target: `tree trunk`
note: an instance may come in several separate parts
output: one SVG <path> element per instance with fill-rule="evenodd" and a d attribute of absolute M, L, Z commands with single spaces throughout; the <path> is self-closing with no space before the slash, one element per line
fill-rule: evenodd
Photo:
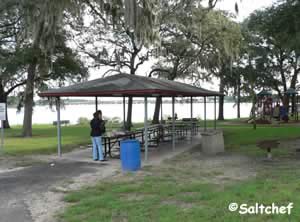
<path fill-rule="evenodd" d="M 224 96 L 220 96 L 219 101 L 219 109 L 218 120 L 224 120 Z M 220 81 L 219 92 L 222 94 L 224 94 L 224 79 L 222 75 L 220 77 Z"/>
<path fill-rule="evenodd" d="M 154 113 L 153 117 L 152 124 L 159 124 L 160 120 L 160 111 L 162 99 L 161 97 L 157 97 L 156 100 Z"/>
<path fill-rule="evenodd" d="M 289 97 L 285 94 L 283 97 L 283 98 L 282 102 L 284 107 L 285 107 L 288 113 L 289 109 Z"/>
<path fill-rule="evenodd" d="M 255 131 L 257 127 L 256 120 L 256 107 L 257 109 L 256 105 L 257 101 L 256 94 L 254 90 L 254 86 L 253 81 L 251 84 L 250 82 L 251 91 L 250 96 L 251 94 L 252 102 L 252 106 L 250 114 L 250 119 L 252 118 L 253 124 L 253 128 Z"/>
<path fill-rule="evenodd" d="M 239 120 L 240 116 L 240 107 L 241 97 L 240 92 L 241 94 L 240 85 L 240 75 L 238 79 L 237 90 L 237 117 Z"/>
<path fill-rule="evenodd" d="M 297 63 L 294 69 L 294 73 L 292 77 L 290 88 L 291 88 L 295 90 L 296 90 L 296 87 L 298 76 L 299 71 L 297 69 L 298 65 L 297 67 Z M 296 111 L 296 96 L 294 95 L 292 95 L 292 113 L 293 115 Z"/>
<path fill-rule="evenodd" d="M 224 96 L 220 96 L 219 99 L 219 107 L 218 120 L 224 120 Z"/>
<path fill-rule="evenodd" d="M 257 127 L 256 120 L 256 96 L 254 91 L 253 89 L 252 95 L 253 93 L 252 97 L 253 103 L 252 101 L 253 105 L 253 128 L 255 131 Z"/>
<path fill-rule="evenodd" d="M 23 130 L 23 134 L 22 132 L 23 137 L 31 137 L 32 135 L 32 116 L 33 112 L 34 94 L 34 81 L 36 72 L 37 60 L 39 60 L 35 57 L 34 57 L 29 65 L 28 70 L 28 74 L 27 79 L 25 92 L 24 111 Z"/>
<path fill-rule="evenodd" d="M 292 98 L 292 106 L 291 109 L 292 107 L 291 114 L 292 112 L 292 116 L 294 116 L 296 109 L 296 101 L 295 101 L 296 99 L 295 95 L 292 95 L 291 100 Z"/>
<path fill-rule="evenodd" d="M 2 123 L 4 123 L 4 127 L 5 129 L 10 128 L 10 126 L 8 118 L 8 114 L 7 101 L 7 95 L 4 90 L 4 88 L 1 82 L 0 83 L 0 103 L 6 103 L 6 120 Z"/>
<path fill-rule="evenodd" d="M 132 109 L 133 99 L 132 97 L 128 97 L 128 102 L 127 115 L 127 119 L 125 129 L 129 131 L 130 131 L 132 126 Z"/>

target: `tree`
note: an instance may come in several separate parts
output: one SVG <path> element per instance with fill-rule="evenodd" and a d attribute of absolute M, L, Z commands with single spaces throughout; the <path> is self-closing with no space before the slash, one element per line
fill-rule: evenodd
<path fill-rule="evenodd" d="M 16 1 L 4 1 L 0 7 L 3 17 L 0 17 L 0 24 L 3 23 L 0 27 L 0 31 L 6 30 L 0 33 L 9 33 L 4 37 L 0 35 L 6 41 L 2 41 L 2 52 L 7 54 L 1 64 L 2 72 L 1 77 L 2 89 L 1 93 L 3 100 L 7 100 L 8 94 L 17 87 L 26 84 L 23 98 L 25 107 L 24 117 L 23 132 L 23 136 L 31 136 L 32 132 L 32 120 L 33 98 L 35 87 L 45 87 L 46 81 L 50 79 L 62 81 L 68 78 L 76 78 L 86 76 L 86 71 L 74 53 L 65 45 L 66 39 L 64 38 L 65 34 L 59 26 L 63 16 L 66 6 L 70 6 L 71 2 L 67 1 L 47 1 L 43 2 L 30 0 L 20 2 Z M 55 64 L 60 64 L 59 69 Z"/>
<path fill-rule="evenodd" d="M 273 76 L 269 76 L 269 73 L 265 72 L 263 64 L 257 55 L 263 55 L 264 51 L 262 51 L 260 47 L 258 47 L 260 40 L 258 36 L 252 34 L 244 22 L 241 26 L 242 36 L 242 40 L 240 46 L 240 52 L 238 57 L 234 63 L 233 63 L 229 74 L 225 74 L 226 78 L 225 80 L 227 87 L 237 89 L 239 90 L 239 98 L 243 94 L 250 97 L 252 102 L 252 106 L 250 114 L 250 118 L 253 119 L 253 126 L 256 130 L 256 92 L 263 88 L 267 88 L 269 83 L 266 80 L 271 78 Z"/>
<path fill-rule="evenodd" d="M 266 88 L 267 87 L 271 88 L 276 91 L 281 99 L 284 100 L 283 92 L 284 92 L 289 88 L 293 88 L 295 89 L 300 71 L 300 65 L 299 61 L 300 55 L 300 45 L 299 41 L 300 25 L 298 18 L 300 15 L 300 5 L 299 1 L 287 1 L 261 11 L 257 11 L 251 15 L 249 19 L 246 22 L 250 34 L 257 37 L 255 42 L 249 42 L 249 44 L 255 44 L 257 53 L 253 58 L 253 62 L 260 71 L 260 73 L 264 75 Z"/>
<path fill-rule="evenodd" d="M 90 22 L 87 23 L 77 24 L 72 23 L 72 27 L 77 33 L 74 39 L 78 48 L 92 60 L 91 66 L 99 68 L 105 67 L 109 67 L 109 70 L 103 75 L 119 73 L 128 73 L 132 75 L 135 75 L 140 67 L 148 60 L 151 53 L 151 49 L 145 47 L 149 42 L 153 42 L 156 37 L 153 31 L 149 32 L 146 24 L 145 29 L 140 28 L 152 18 L 148 18 L 147 14 L 143 16 L 140 14 L 145 11 L 141 6 L 137 5 L 138 9 L 137 8 L 138 13 L 141 17 L 132 24 L 126 22 L 127 18 L 126 13 L 120 13 L 116 22 L 107 21 L 102 15 L 101 10 L 101 6 L 89 1 L 87 15 L 92 18 Z M 132 97 L 129 97 L 128 104 L 126 125 L 126 129 L 130 130 L 132 123 Z M 135 28 L 139 30 L 137 33 Z M 147 18 L 146 20 L 142 18 Z"/>
<path fill-rule="evenodd" d="M 26 86 L 24 94 L 24 110 L 23 133 L 24 138 L 32 136 L 32 114 L 34 102 L 33 99 L 35 86 L 34 84 L 36 78 L 43 78 L 43 75 L 48 75 L 47 72 L 38 73 L 38 68 L 43 68 L 43 59 L 53 55 L 53 50 L 56 46 L 56 37 L 58 32 L 61 32 L 63 21 L 63 16 L 67 9 L 69 13 L 78 9 L 77 3 L 70 0 L 50 0 L 45 1 L 27 0 L 22 2 L 20 12 L 24 14 L 23 20 L 24 28 L 27 33 L 27 41 L 30 45 L 31 55 L 29 62 L 28 62 Z"/>
<path fill-rule="evenodd" d="M 162 10 L 162 16 L 160 28 L 161 38 L 161 52 L 157 57 L 157 63 L 153 66 L 149 75 L 151 76 L 155 75 L 161 78 L 165 78 L 170 80 L 174 80 L 180 78 L 186 78 L 196 83 L 204 79 L 209 79 L 212 75 L 206 70 L 213 69 L 210 59 L 208 58 L 215 45 L 215 40 L 214 36 L 221 31 L 215 23 L 216 15 L 221 12 L 217 12 L 211 11 L 215 4 L 209 6 L 208 8 L 204 8 L 198 1 L 179 1 L 171 2 L 167 1 L 163 2 L 164 10 Z M 153 117 L 153 123 L 158 123 L 161 100 L 161 98 L 157 98 L 156 102 L 155 111 Z"/>
<path fill-rule="evenodd" d="M 0 71 L 0 101 L 1 103 L 5 103 L 7 104 L 8 97 L 13 91 L 19 87 L 24 85 L 26 82 L 24 72 L 24 68 L 22 71 L 22 66 L 19 62 L 21 61 L 16 61 L 14 57 L 10 56 L 5 58 L 5 60 L 1 60 Z M 10 128 L 7 109 L 7 105 L 6 108 L 6 119 L 4 122 L 4 128 Z M 6 64 L 3 63 L 6 62 Z"/>
<path fill-rule="evenodd" d="M 25 84 L 26 82 L 24 76 L 24 57 L 26 53 L 26 49 L 20 48 L 20 43 L 22 39 L 20 35 L 20 30 L 18 24 L 20 20 L 20 16 L 17 12 L 16 7 L 11 7 L 5 8 L 4 3 L 9 3 L 5 1 L 0 4 L 0 12 L 1 10 L 0 19 L 0 103 L 7 103 L 7 99 L 10 94 L 17 88 Z M 4 121 L 4 128 L 10 128 L 8 117 L 8 112 L 6 112 L 6 121 Z M 10 4 L 14 4 L 13 0 Z"/>

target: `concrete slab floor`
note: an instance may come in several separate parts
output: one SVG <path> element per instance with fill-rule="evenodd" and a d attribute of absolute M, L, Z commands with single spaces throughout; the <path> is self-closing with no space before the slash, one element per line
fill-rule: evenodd
<path fill-rule="evenodd" d="M 201 139 L 201 135 L 196 135 L 198 136 L 194 136 L 192 140 L 190 138 L 183 140 L 177 140 L 174 151 L 172 148 L 172 142 L 164 142 L 160 143 L 158 147 L 149 147 L 148 160 L 149 161 L 145 162 L 145 153 L 141 151 L 142 166 L 146 165 L 150 165 L 157 164 L 161 163 L 163 160 L 171 158 L 177 155 L 198 145 L 200 150 Z M 104 162 L 96 161 L 92 160 L 92 148 L 89 147 L 84 149 L 76 150 L 68 153 L 64 153 L 61 158 L 55 155 L 49 157 L 54 161 L 63 161 L 82 162 L 98 164 L 106 164 L 121 167 L 120 162 L 121 162 L 119 158 L 113 158 L 107 157 L 108 162 Z"/>

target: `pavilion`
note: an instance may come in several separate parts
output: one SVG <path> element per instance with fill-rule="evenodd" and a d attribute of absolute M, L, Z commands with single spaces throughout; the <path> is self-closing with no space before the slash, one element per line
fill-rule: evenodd
<path fill-rule="evenodd" d="M 153 78 L 127 74 L 118 74 L 115 75 L 89 81 L 65 87 L 54 89 L 52 89 L 39 93 L 39 96 L 44 97 L 56 97 L 57 121 L 58 149 L 58 155 L 61 156 L 61 131 L 60 108 L 60 97 L 95 97 L 96 111 L 98 108 L 98 97 L 123 97 L 123 117 L 125 122 L 125 97 L 143 97 L 144 99 L 145 110 L 144 121 L 144 135 L 149 135 L 148 134 L 148 126 L 147 119 L 148 113 L 147 98 L 152 97 L 172 97 L 172 148 L 175 149 L 175 97 L 190 97 L 191 111 L 191 119 L 193 119 L 193 97 L 204 97 L 204 130 L 206 130 L 206 101 L 207 97 L 214 97 L 214 127 L 216 130 L 216 97 L 224 96 L 221 93 L 204 89 L 187 84 L 163 79 L 157 79 Z M 145 161 L 148 157 L 148 137 L 145 136 Z"/>

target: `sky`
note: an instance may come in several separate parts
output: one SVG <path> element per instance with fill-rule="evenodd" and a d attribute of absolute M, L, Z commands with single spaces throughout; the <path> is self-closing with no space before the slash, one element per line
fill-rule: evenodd
<path fill-rule="evenodd" d="M 235 13 L 234 6 L 236 1 L 238 3 L 239 7 L 239 12 L 237 16 L 237 20 L 240 21 L 244 20 L 244 19 L 254 11 L 258 9 L 262 9 L 266 7 L 268 7 L 272 5 L 272 3 L 276 2 L 276 0 L 219 0 L 221 1 L 217 3 L 217 7 L 218 9 L 230 11 L 230 12 Z"/>
<path fill-rule="evenodd" d="M 277 0 L 221 0 L 217 3 L 216 8 L 218 9 L 225 10 L 235 14 L 236 16 L 236 21 L 242 21 L 254 11 L 258 9 L 262 9 L 270 6 Z M 151 60 L 150 62 L 146 62 L 143 66 L 140 67 L 138 71 L 138 75 L 143 75 L 145 76 L 151 69 Z M 88 79 L 94 79 L 102 77 L 102 75 L 105 71 L 104 69 L 102 70 L 91 70 L 90 78 Z M 208 89 L 216 90 L 218 87 L 216 84 L 214 85 L 207 83 L 206 83 L 204 87 Z M 237 15 L 235 12 L 235 2 L 237 2 L 239 6 L 239 12 Z"/>

